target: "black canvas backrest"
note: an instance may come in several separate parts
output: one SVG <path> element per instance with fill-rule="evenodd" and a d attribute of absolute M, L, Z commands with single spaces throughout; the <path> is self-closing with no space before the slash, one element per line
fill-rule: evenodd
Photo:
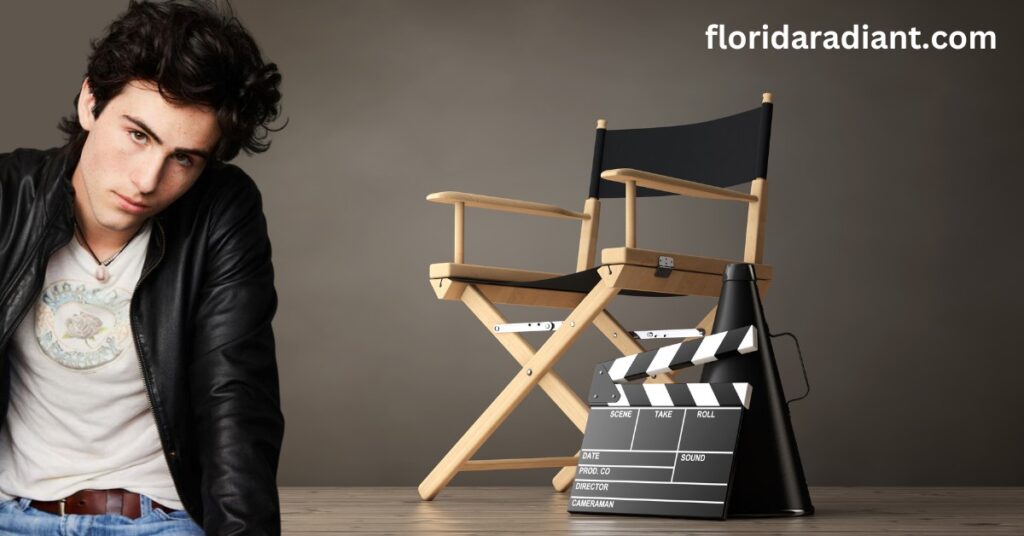
<path fill-rule="evenodd" d="M 615 130 L 598 129 L 589 196 L 597 198 L 625 197 L 625 184 L 600 179 L 601 172 L 611 169 L 630 168 L 721 187 L 728 187 L 747 182 L 759 177 L 766 178 L 772 113 L 772 102 L 767 102 L 752 110 L 705 122 L 676 126 Z M 637 188 L 637 196 L 675 195 L 644 188 Z"/>

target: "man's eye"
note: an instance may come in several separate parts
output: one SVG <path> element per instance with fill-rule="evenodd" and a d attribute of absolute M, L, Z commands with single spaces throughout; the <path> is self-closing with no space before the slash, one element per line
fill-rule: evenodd
<path fill-rule="evenodd" d="M 192 159 L 187 155 L 182 153 L 178 153 L 173 156 L 174 160 L 180 165 L 184 167 L 191 167 L 193 163 Z"/>
<path fill-rule="evenodd" d="M 145 144 L 148 140 L 148 136 L 144 133 L 140 131 L 136 130 L 130 130 L 129 133 L 130 136 L 133 141 L 140 144 Z"/>

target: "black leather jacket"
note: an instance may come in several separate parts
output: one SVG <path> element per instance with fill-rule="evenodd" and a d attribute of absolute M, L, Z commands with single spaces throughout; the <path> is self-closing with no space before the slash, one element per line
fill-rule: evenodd
<path fill-rule="evenodd" d="M 280 534 L 280 514 L 276 477 L 284 424 L 280 409 L 278 379 L 271 321 L 277 306 L 270 247 L 259 191 L 253 181 L 236 166 L 209 166 L 190 190 L 156 217 L 142 273 L 130 305 L 130 324 L 166 460 L 184 508 L 208 534 Z M 7 415 L 10 384 L 9 342 L 19 322 L 28 313 L 41 292 L 49 256 L 73 238 L 73 189 L 70 181 L 81 149 L 70 146 L 44 151 L 19 149 L 0 158 L 0 417 Z"/>

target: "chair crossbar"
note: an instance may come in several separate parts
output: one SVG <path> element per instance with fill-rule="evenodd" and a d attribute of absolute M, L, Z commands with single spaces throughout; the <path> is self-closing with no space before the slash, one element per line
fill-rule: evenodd
<path fill-rule="evenodd" d="M 578 463 L 579 455 L 574 456 L 550 457 L 524 458 L 500 459 L 479 459 L 469 460 L 462 465 L 461 471 L 516 470 L 521 469 L 557 468 L 574 466 Z"/>

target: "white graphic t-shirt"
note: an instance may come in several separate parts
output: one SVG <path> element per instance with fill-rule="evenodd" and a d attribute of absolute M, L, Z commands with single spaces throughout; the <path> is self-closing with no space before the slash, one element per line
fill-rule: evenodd
<path fill-rule="evenodd" d="M 129 316 L 131 298 L 140 276 L 151 231 L 149 222 L 108 267 L 109 277 L 101 282 L 94 277 L 97 262 L 75 238 L 49 259 L 43 289 L 34 308 L 25 315 L 10 344 L 11 383 L 9 408 L 0 435 L 0 498 L 24 497 L 36 500 L 57 500 L 82 489 L 123 489 L 147 495 L 170 508 L 182 508 L 163 454 L 132 333 Z"/>

